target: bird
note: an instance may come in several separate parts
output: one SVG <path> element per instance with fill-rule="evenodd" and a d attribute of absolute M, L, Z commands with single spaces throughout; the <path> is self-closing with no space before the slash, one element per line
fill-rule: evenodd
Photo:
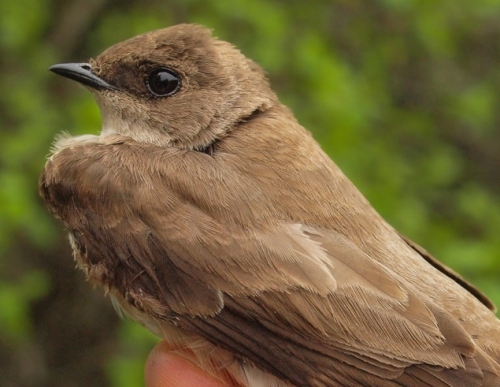
<path fill-rule="evenodd" d="M 500 386 L 500 324 L 491 301 L 466 280 L 388 224 L 277 97 L 261 67 L 228 42 L 213 37 L 212 31 L 200 25 L 180 24 L 142 34 L 114 45 L 87 63 L 65 63 L 52 66 L 49 70 L 84 85 L 93 95 L 101 112 L 102 126 L 99 135 L 58 135 L 39 179 L 39 192 L 48 209 L 67 229 L 75 260 L 91 283 L 102 286 L 120 312 L 134 319 L 176 348 L 187 348 L 193 353 L 192 361 L 228 386 L 317 386 L 412 386 L 454 387 Z"/>

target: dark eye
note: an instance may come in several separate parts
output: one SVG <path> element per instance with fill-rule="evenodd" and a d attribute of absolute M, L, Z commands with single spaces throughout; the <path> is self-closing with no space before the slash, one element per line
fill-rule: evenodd
<path fill-rule="evenodd" d="M 150 91 L 156 96 L 164 97 L 165 96 L 169 96 L 177 92 L 180 86 L 180 77 L 176 74 L 170 70 L 165 68 L 159 68 L 152 71 L 149 76 L 147 80 L 147 85 Z"/>

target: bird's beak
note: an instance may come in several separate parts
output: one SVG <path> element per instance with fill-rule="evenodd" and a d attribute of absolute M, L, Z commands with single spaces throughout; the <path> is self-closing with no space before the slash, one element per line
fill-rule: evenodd
<path fill-rule="evenodd" d="M 104 81 L 104 80 L 92 73 L 91 66 L 87 63 L 65 63 L 63 64 L 58 64 L 51 66 L 48 70 L 60 75 L 76 81 L 82 84 L 98 90 L 106 89 L 111 90 L 117 90 L 117 88 Z"/>

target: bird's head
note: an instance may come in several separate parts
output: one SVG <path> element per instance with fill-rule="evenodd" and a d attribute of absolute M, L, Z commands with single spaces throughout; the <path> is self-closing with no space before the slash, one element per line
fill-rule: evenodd
<path fill-rule="evenodd" d="M 96 58 L 84 63 L 59 64 L 50 68 L 53 72 L 85 84 L 92 92 L 101 110 L 103 124 L 102 135 L 117 133 L 132 137 L 136 141 L 150 143 L 161 146 L 174 146 L 185 149 L 202 149 L 224 136 L 238 124 L 256 112 L 266 110 L 275 103 L 276 99 L 261 68 L 229 43 L 213 38 L 209 30 L 196 25 L 183 24 L 140 35 L 112 46 Z"/>

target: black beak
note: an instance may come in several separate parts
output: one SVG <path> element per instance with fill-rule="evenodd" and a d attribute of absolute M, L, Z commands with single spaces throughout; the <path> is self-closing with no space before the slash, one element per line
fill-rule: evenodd
<path fill-rule="evenodd" d="M 50 67 L 49 70 L 57 74 L 68 78 L 95 89 L 101 90 L 104 89 L 117 90 L 117 88 L 109 84 L 94 74 L 93 74 L 91 70 L 91 66 L 87 63 L 66 63 L 64 64 L 57 64 Z"/>

